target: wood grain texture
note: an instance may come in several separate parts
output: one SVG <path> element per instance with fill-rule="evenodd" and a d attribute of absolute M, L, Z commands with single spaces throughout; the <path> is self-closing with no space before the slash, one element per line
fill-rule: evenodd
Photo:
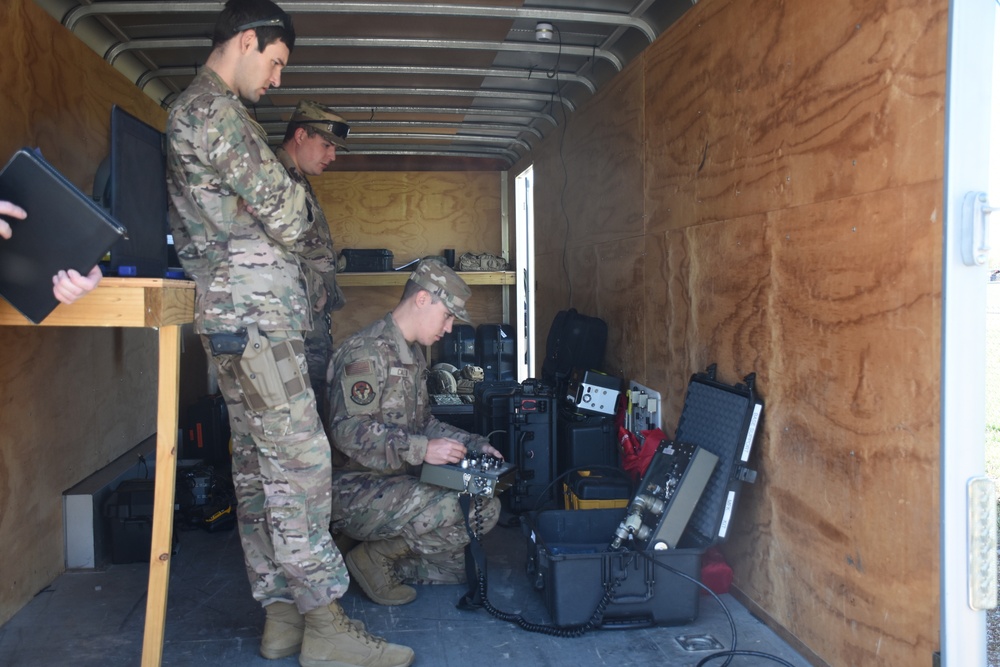
<path fill-rule="evenodd" d="M 0 590 L 0 624 L 6 620 L 64 569 L 61 493 L 155 431 L 157 338 L 155 332 L 143 330 L 0 327 L 0 346 L 8 352 L 0 357 L 0 414 L 4 427 L 0 442 L 0 556 L 7 582 Z M 116 103 L 155 126 L 163 127 L 166 113 L 30 0 L 10 0 L 0 4 L 0 25 L 7 27 L 7 51 L 0 72 L 0 118 L 4 118 L 4 131 L 0 136 L 0 160 L 4 161 L 21 146 L 39 146 L 48 160 L 82 191 L 89 192 L 97 166 L 107 153 L 111 105 Z"/>
<path fill-rule="evenodd" d="M 501 254 L 501 181 L 499 173 L 477 172 L 327 172 L 311 180 L 329 222 L 336 250 L 385 248 L 393 251 L 395 267 L 428 255 L 439 255 L 446 248 L 454 248 L 458 259 L 464 252 Z M 336 343 L 383 316 L 395 306 L 402 292 L 401 286 L 368 287 L 364 286 L 344 286 L 347 305 L 334 314 L 333 332 Z M 502 322 L 502 287 L 476 285 L 467 308 L 475 323 Z"/>
<path fill-rule="evenodd" d="M 670 29 L 670 36 L 646 51 L 648 88 L 645 114 L 661 120 L 650 123 L 646 139 L 647 215 L 653 228 L 675 228 L 707 220 L 724 219 L 936 178 L 943 155 L 943 115 L 944 47 L 946 43 L 947 3 L 913 6 L 902 1 L 887 4 L 742 2 L 721 0 L 700 6 Z M 733 35 L 734 39 L 713 39 L 706 35 Z"/>
<path fill-rule="evenodd" d="M 819 660 L 838 667 L 923 664 L 939 646 L 938 509 L 943 143 L 947 2 L 813 3 L 806 0 L 701 0 L 652 46 L 620 76 L 643 84 L 621 88 L 638 99 L 595 98 L 570 119 L 563 146 L 550 137 L 533 156 L 539 240 L 539 341 L 556 310 L 594 308 L 613 331 L 606 371 L 622 370 L 664 394 L 664 425 L 675 428 L 690 375 L 716 362 L 721 380 L 733 384 L 752 371 L 767 406 L 752 461 L 761 477 L 744 491 L 725 550 L 742 594 Z M 575 209 L 563 205 L 560 152 L 578 160 L 590 142 L 581 130 L 598 118 L 641 107 L 642 135 L 621 134 L 624 151 L 642 152 L 642 164 L 618 180 L 643 177 L 643 229 L 612 224 L 580 183 L 568 187 Z M 601 228 L 601 237 L 567 244 L 562 210 L 573 211 L 575 229 Z M 587 159 L 610 166 L 616 159 L 597 149 Z M 643 294 L 638 308 L 631 293 Z"/>
<path fill-rule="evenodd" d="M 643 118 L 641 105 L 642 67 L 630 66 L 589 103 L 572 116 L 572 123 L 562 126 L 546 137 L 543 151 L 534 156 L 534 172 L 545 175 L 545 192 L 535 191 L 535 219 L 541 222 L 545 232 L 536 234 L 536 251 L 543 255 L 560 249 L 564 243 L 571 247 L 587 247 L 630 235 L 640 236 L 644 228 L 642 151 L 635 148 L 642 145 Z"/>
<path fill-rule="evenodd" d="M 466 252 L 490 252 L 499 254 L 501 247 L 500 212 L 500 178 L 498 173 L 464 172 L 363 172 L 353 173 L 331 172 L 311 179 L 330 226 L 337 251 L 347 248 L 386 248 L 393 251 L 396 266 L 427 255 L 439 255 L 445 247 L 455 249 L 457 257 Z"/>

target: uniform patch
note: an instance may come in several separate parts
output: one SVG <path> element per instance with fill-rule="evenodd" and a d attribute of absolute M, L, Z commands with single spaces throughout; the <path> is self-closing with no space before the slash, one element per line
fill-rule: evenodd
<path fill-rule="evenodd" d="M 371 360 L 361 360 L 360 361 L 356 361 L 349 364 L 345 367 L 345 375 L 349 376 L 364 375 L 373 373 L 373 365 Z"/>
<path fill-rule="evenodd" d="M 359 405 L 367 405 L 371 403 L 375 397 L 375 393 L 370 383 L 366 381 L 359 381 L 352 384 L 350 395 L 352 401 Z"/>

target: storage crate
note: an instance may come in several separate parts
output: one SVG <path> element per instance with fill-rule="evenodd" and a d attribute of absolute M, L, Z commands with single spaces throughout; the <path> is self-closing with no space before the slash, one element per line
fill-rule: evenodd
<path fill-rule="evenodd" d="M 569 475 L 569 479 L 563 486 L 565 497 L 565 510 L 584 510 L 618 508 L 624 508 L 628 505 L 632 495 L 631 483 L 623 477 L 606 476 L 586 471 L 575 471 Z"/>
<path fill-rule="evenodd" d="M 590 620 L 605 594 L 606 586 L 618 583 L 598 626 L 603 628 L 636 627 L 655 625 L 682 625 L 697 619 L 699 611 L 699 588 L 701 560 L 704 550 L 699 547 L 647 552 L 607 551 L 616 529 L 624 516 L 622 509 L 596 509 L 589 511 L 548 510 L 522 515 L 522 527 L 528 543 L 526 569 L 535 586 L 543 596 L 546 608 L 555 627 L 581 626 Z"/>
<path fill-rule="evenodd" d="M 378 272 L 391 271 L 393 267 L 393 253 L 386 249 L 354 249 L 346 248 L 341 251 L 341 255 L 346 259 L 346 266 L 343 272 Z"/>
<path fill-rule="evenodd" d="M 154 479 L 129 479 L 121 482 L 115 491 L 109 496 L 104 507 L 104 515 L 109 521 L 112 546 L 112 563 L 121 564 L 139 562 L 148 562 L 150 557 L 154 490 Z"/>

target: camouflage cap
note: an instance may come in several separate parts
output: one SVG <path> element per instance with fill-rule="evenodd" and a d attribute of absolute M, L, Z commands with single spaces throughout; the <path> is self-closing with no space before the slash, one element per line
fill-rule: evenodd
<path fill-rule="evenodd" d="M 471 290 L 465 282 L 449 267 L 444 264 L 440 259 L 422 259 L 408 278 L 432 295 L 441 299 L 450 313 L 454 315 L 456 319 L 467 322 L 471 322 L 465 306 L 471 295 Z"/>
<path fill-rule="evenodd" d="M 307 124 L 335 145 L 341 148 L 347 148 L 346 139 L 349 133 L 350 128 L 347 122 L 330 108 L 310 100 L 301 100 L 290 118 L 290 123 L 296 123 Z"/>

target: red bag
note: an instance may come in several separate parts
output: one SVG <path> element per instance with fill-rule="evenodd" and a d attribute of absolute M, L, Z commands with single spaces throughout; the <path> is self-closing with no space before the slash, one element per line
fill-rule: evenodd
<path fill-rule="evenodd" d="M 733 579 L 733 572 L 721 553 L 716 547 L 711 547 L 703 555 L 701 575 L 703 584 L 713 592 L 717 594 L 728 593 Z M 702 590 L 702 594 L 707 594 Z"/>
<path fill-rule="evenodd" d="M 641 432 L 642 440 L 630 431 L 619 425 L 619 444 L 623 469 L 628 472 L 637 484 L 641 480 L 653 457 L 660 443 L 666 436 L 660 428 Z"/>

